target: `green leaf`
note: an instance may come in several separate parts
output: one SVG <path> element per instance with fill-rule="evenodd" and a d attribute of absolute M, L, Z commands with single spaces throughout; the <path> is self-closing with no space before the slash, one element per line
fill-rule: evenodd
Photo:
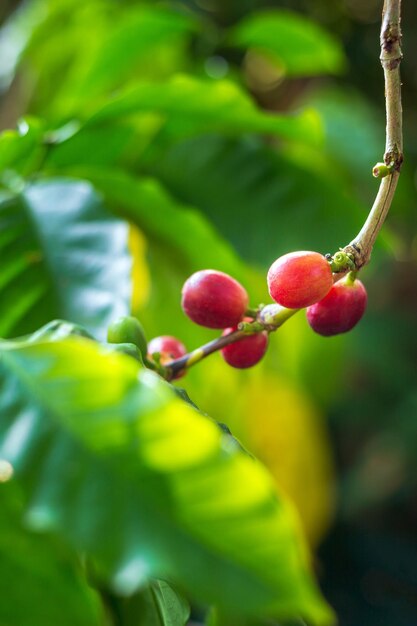
<path fill-rule="evenodd" d="M 321 140 L 321 123 L 316 113 L 312 110 L 307 110 L 298 115 L 287 116 L 267 113 L 257 109 L 252 100 L 235 84 L 227 80 L 210 81 L 198 79 L 185 75 L 177 75 L 167 82 L 143 82 L 113 98 L 92 114 L 86 122 L 87 126 L 105 123 L 126 116 L 146 112 L 160 113 L 170 124 L 170 131 L 179 134 L 194 134 L 200 132 L 219 131 L 229 133 L 261 133 L 277 135 L 284 138 L 295 139 L 305 142 L 316 143 Z"/>
<path fill-rule="evenodd" d="M 61 626 L 99 626 L 102 622 L 102 611 L 98 597 L 88 586 L 77 559 L 57 540 L 47 536 L 39 536 L 24 529 L 21 523 L 20 499 L 13 483 L 0 486 L 0 587 L 2 591 L 0 606 L 0 624 L 18 626 L 43 626 L 55 624 Z"/>
<path fill-rule="evenodd" d="M 366 212 L 356 200 L 346 192 L 344 182 L 334 178 L 332 171 L 316 168 L 313 153 L 311 161 L 314 167 L 298 162 L 286 153 L 277 153 L 256 140 L 225 138 L 214 136 L 205 136 L 179 143 L 170 150 L 159 154 L 148 170 L 161 180 L 178 202 L 184 202 L 202 210 L 227 240 L 231 242 L 245 260 L 267 265 L 280 255 L 295 249 L 317 250 L 323 253 L 332 252 L 347 243 L 360 228 Z"/>
<path fill-rule="evenodd" d="M 140 369 L 134 360 L 124 356 L 104 354 L 96 343 L 80 338 L 69 338 L 60 342 L 32 344 L 0 342 L 0 457 L 10 462 L 27 495 L 26 521 L 33 529 L 58 531 L 78 548 L 97 557 L 118 593 L 130 595 L 150 577 L 174 582 L 200 600 L 222 606 L 230 613 L 264 613 L 290 617 L 299 615 L 315 624 L 328 624 L 333 620 L 329 609 L 323 604 L 312 580 L 305 549 L 292 508 L 282 498 L 278 499 L 273 482 L 262 466 L 243 453 L 235 443 L 214 424 L 176 396 L 155 374 Z"/>
<path fill-rule="evenodd" d="M 123 626 L 185 626 L 188 622 L 190 615 L 190 608 L 186 601 L 167 582 L 159 580 L 153 580 L 143 590 L 121 603 L 121 613 Z"/>
<path fill-rule="evenodd" d="M 374 191 L 376 187 L 375 181 L 370 174 L 373 166 L 380 158 L 381 150 L 384 145 L 384 124 L 383 117 L 378 109 L 374 108 L 356 91 L 326 86 L 308 95 L 308 103 L 320 112 L 325 129 L 325 148 L 333 162 L 338 163 L 354 177 L 356 181 L 363 181 Z M 352 117 L 352 110 L 356 112 Z"/>
<path fill-rule="evenodd" d="M 32 108 L 57 119 L 73 115 L 84 109 L 86 102 L 99 101 L 107 94 L 140 77 L 164 78 L 183 64 L 183 50 L 187 39 L 196 28 L 196 20 L 184 12 L 163 7 L 125 5 L 106 1 L 80 3 L 72 0 L 48 1 L 42 2 L 31 2 L 21 10 L 24 20 L 31 25 L 30 40 L 22 42 L 23 53 L 20 65 L 30 71 L 35 80 L 28 94 Z"/>
<path fill-rule="evenodd" d="M 105 337 L 108 323 L 114 318 L 129 313 L 131 287 L 130 280 L 131 262 L 127 247 L 128 227 L 107 212 L 101 199 L 87 182 L 57 179 L 33 183 L 19 195 L 11 195 L 0 203 L 0 262 L 2 269 L 0 280 L 0 336 L 8 336 L 12 333 L 25 334 L 54 317 L 63 317 L 80 324 L 99 337 Z"/>
<path fill-rule="evenodd" d="M 345 69 L 346 63 L 343 51 L 337 40 L 320 26 L 309 19 L 299 14 L 283 10 L 270 10 L 252 14 L 246 18 L 232 31 L 231 42 L 236 45 L 247 48 L 251 48 L 266 55 L 277 63 L 284 73 L 290 76 L 311 76 L 323 74 L 338 74 Z"/>
<path fill-rule="evenodd" d="M 125 83 L 128 78 L 136 73 L 143 56 L 150 53 L 167 41 L 177 41 L 181 35 L 190 34 L 195 28 L 195 24 L 190 16 L 161 7 L 155 8 L 143 6 L 133 7 L 124 11 L 119 19 L 117 14 L 113 15 L 113 24 L 108 23 L 108 31 L 90 64 L 86 69 L 82 67 L 81 62 L 76 74 L 81 80 L 75 95 L 82 99 L 89 97 L 97 93 L 105 92 L 108 88 Z"/>
<path fill-rule="evenodd" d="M 104 196 L 109 204 L 117 209 L 132 222 L 142 229 L 151 242 L 160 242 L 166 251 L 170 250 L 175 259 L 175 265 L 180 267 L 185 265 L 187 273 L 209 267 L 216 267 L 232 274 L 238 278 L 244 278 L 245 270 L 243 265 L 228 242 L 218 234 L 209 221 L 198 211 L 175 201 L 157 180 L 150 178 L 136 178 L 119 170 L 110 170 L 103 168 L 89 168 L 83 167 L 76 171 L 90 181 Z"/>
<path fill-rule="evenodd" d="M 142 230 L 147 239 L 147 254 L 146 261 L 150 269 L 152 280 L 152 288 L 145 307 L 141 309 L 140 316 L 150 337 L 163 333 L 174 334 L 183 340 L 188 347 L 200 345 L 213 338 L 213 331 L 191 324 L 182 311 L 180 305 L 181 288 L 190 274 L 201 269 L 214 268 L 228 273 L 241 282 L 256 302 L 262 301 L 263 295 L 258 295 L 259 285 L 258 275 L 240 259 L 233 248 L 200 211 L 175 200 L 157 180 L 150 178 L 136 178 L 122 171 L 97 168 L 82 168 L 73 169 L 75 175 L 88 179 L 104 196 L 108 204 Z"/>
<path fill-rule="evenodd" d="M 54 341 L 60 340 L 72 336 L 80 336 L 88 338 L 93 338 L 84 328 L 79 325 L 63 320 L 54 320 L 49 322 L 28 337 L 22 338 L 22 341 L 36 342 L 41 340 Z"/>
<path fill-rule="evenodd" d="M 113 164 L 119 160 L 123 154 L 134 146 L 135 153 L 138 152 L 141 142 L 138 138 L 139 132 L 134 132 L 130 125 L 116 124 L 111 125 L 85 128 L 81 128 L 66 139 L 59 141 L 51 147 L 45 160 L 45 168 L 55 170 L 74 165 L 99 166 L 105 167 Z M 58 129 L 52 136 L 60 134 Z"/>
<path fill-rule="evenodd" d="M 4 179 L 4 170 L 13 170 L 19 172 L 20 175 L 26 175 L 38 167 L 46 152 L 46 147 L 42 145 L 43 139 L 43 130 L 42 123 L 38 120 L 31 118 L 20 120 L 17 130 L 7 130 L 0 134 L 0 176 Z"/>

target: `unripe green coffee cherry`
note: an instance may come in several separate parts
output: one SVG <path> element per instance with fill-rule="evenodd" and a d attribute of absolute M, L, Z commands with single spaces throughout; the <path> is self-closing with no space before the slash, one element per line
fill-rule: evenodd
<path fill-rule="evenodd" d="M 119 318 L 108 327 L 107 337 L 108 343 L 121 344 L 134 344 L 139 350 L 143 357 L 147 355 L 147 342 L 143 327 L 136 317 L 129 316 Z"/>

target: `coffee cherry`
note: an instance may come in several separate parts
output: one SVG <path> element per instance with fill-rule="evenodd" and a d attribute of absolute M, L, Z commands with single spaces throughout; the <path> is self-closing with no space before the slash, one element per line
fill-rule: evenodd
<path fill-rule="evenodd" d="M 184 345 L 176 338 L 172 336 L 159 336 L 151 340 L 148 345 L 148 354 L 152 359 L 152 355 L 159 353 L 159 363 L 162 365 L 166 365 L 171 361 L 179 358 L 185 355 L 187 351 Z M 178 379 L 185 375 L 186 371 L 185 368 L 174 375 L 173 380 Z"/>
<path fill-rule="evenodd" d="M 160 354 L 160 360 L 162 364 L 168 363 L 169 361 L 174 360 L 183 356 L 187 353 L 185 346 L 176 338 L 172 336 L 159 336 L 151 340 L 148 345 L 148 354 L 152 356 L 153 354 L 158 353 Z"/>
<path fill-rule="evenodd" d="M 365 311 L 367 302 L 367 293 L 365 288 L 361 281 L 357 280 L 352 281 L 349 276 L 334 284 L 325 298 L 309 307 L 306 312 L 308 323 L 315 332 L 323 336 L 331 336 L 349 331 L 357 324 L 362 317 Z"/>
<path fill-rule="evenodd" d="M 298 251 L 281 256 L 270 267 L 267 277 L 269 292 L 272 298 L 279 304 L 288 308 L 303 308 L 317 302 L 325 297 L 333 285 L 333 279 L 330 265 L 324 256 L 316 252 L 306 251 Z"/>
<path fill-rule="evenodd" d="M 147 351 L 147 343 L 143 327 L 136 317 L 129 316 L 125 316 L 116 320 L 108 327 L 107 336 L 107 341 L 114 344 L 129 343 L 136 345 L 139 349 L 142 355 L 145 356 Z"/>
<path fill-rule="evenodd" d="M 258 363 L 262 358 L 267 350 L 268 342 L 268 333 L 264 332 L 260 332 L 255 334 L 246 336 L 241 339 L 222 348 L 221 353 L 225 361 L 231 366 L 239 369 L 243 369 L 251 367 Z M 229 334 L 237 329 L 236 327 L 225 329 L 221 336 Z"/>
<path fill-rule="evenodd" d="M 197 324 L 210 328 L 224 328 L 236 325 L 241 321 L 248 306 L 248 295 L 245 289 L 232 277 L 222 272 L 213 270 L 202 270 L 191 275 L 184 284 L 182 291 L 182 308 L 186 315 Z"/>

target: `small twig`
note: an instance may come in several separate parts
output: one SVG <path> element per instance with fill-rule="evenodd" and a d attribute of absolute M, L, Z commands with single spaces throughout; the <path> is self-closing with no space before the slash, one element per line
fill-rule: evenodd
<path fill-rule="evenodd" d="M 351 270 L 356 271 L 369 262 L 374 243 L 389 211 L 396 188 L 403 159 L 401 84 L 399 68 L 402 57 L 400 19 L 401 0 L 384 0 L 381 33 L 381 62 L 384 72 L 387 126 L 384 163 L 375 165 L 373 172 L 375 176 L 382 178 L 376 198 L 369 214 L 361 230 L 352 242 L 333 255 L 328 255 L 335 282 Z M 288 309 L 275 304 L 255 309 L 248 309 L 247 313 L 252 317 L 254 321 L 242 323 L 236 331 L 216 339 L 180 358 L 165 364 L 166 379 L 171 380 L 181 371 L 199 362 L 214 352 L 220 350 L 230 344 L 240 340 L 249 334 L 259 332 L 274 332 L 288 319 L 298 311 L 298 309 Z"/>
<path fill-rule="evenodd" d="M 278 329 L 284 322 L 295 314 L 300 309 L 288 309 L 277 304 L 271 304 L 263 307 L 258 313 L 256 319 L 252 322 L 242 322 L 239 329 L 227 335 L 222 336 L 202 346 L 180 358 L 172 361 L 165 365 L 168 380 L 172 380 L 177 373 L 194 365 L 213 353 L 220 350 L 226 346 L 252 334 L 259 332 L 272 332 Z"/>
<path fill-rule="evenodd" d="M 375 241 L 390 209 L 396 188 L 403 159 L 402 116 L 400 64 L 402 58 L 400 18 L 401 8 L 401 0 L 385 0 L 384 4 L 380 39 L 381 43 L 381 54 L 380 58 L 384 73 L 385 85 L 386 117 L 386 142 L 384 158 L 384 162 L 390 173 L 382 178 L 377 196 L 369 214 L 361 230 L 352 242 L 343 249 L 354 261 L 357 270 L 369 262 Z"/>

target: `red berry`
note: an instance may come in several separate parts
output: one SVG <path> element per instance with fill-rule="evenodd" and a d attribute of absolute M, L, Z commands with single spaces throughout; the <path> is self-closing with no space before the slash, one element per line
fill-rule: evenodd
<path fill-rule="evenodd" d="M 367 292 L 362 282 L 356 279 L 353 283 L 348 277 L 335 283 L 325 298 L 308 308 L 306 313 L 308 322 L 312 329 L 317 333 L 324 336 L 330 336 L 346 332 L 352 329 L 359 321 L 362 317 L 365 311 L 367 302 Z"/>
<path fill-rule="evenodd" d="M 160 353 L 161 357 L 161 363 L 163 364 L 183 356 L 188 352 L 185 347 L 177 338 L 170 336 L 159 336 L 151 340 L 148 345 L 148 354 L 151 355 L 155 353 Z"/>
<path fill-rule="evenodd" d="M 251 367 L 259 362 L 265 354 L 268 344 L 268 333 L 264 332 L 260 332 L 255 334 L 246 336 L 239 340 L 224 347 L 221 351 L 222 356 L 227 363 L 233 367 L 243 369 Z M 223 336 L 229 334 L 238 328 L 234 327 L 225 330 L 222 334 Z"/>
<path fill-rule="evenodd" d="M 324 256 L 316 252 L 306 251 L 298 251 L 281 256 L 270 267 L 267 277 L 269 292 L 272 298 L 279 304 L 288 308 L 302 308 L 313 304 L 324 298 L 330 290 L 333 284 L 333 279 L 330 265 Z"/>
<path fill-rule="evenodd" d="M 234 279 L 223 272 L 212 270 L 202 270 L 191 275 L 184 284 L 182 291 L 182 308 L 186 315 L 197 324 L 210 328 L 224 328 L 237 325 L 241 321 L 248 306 L 248 295 L 245 289 Z"/>
<path fill-rule="evenodd" d="M 171 361 L 179 358 L 185 355 L 187 351 L 184 345 L 176 338 L 172 336 L 159 336 L 151 340 L 148 345 L 148 354 L 151 358 L 153 354 L 158 353 L 160 354 L 160 361 L 161 365 L 166 365 Z M 184 376 L 187 371 L 184 369 L 176 373 L 172 380 L 178 379 Z"/>

